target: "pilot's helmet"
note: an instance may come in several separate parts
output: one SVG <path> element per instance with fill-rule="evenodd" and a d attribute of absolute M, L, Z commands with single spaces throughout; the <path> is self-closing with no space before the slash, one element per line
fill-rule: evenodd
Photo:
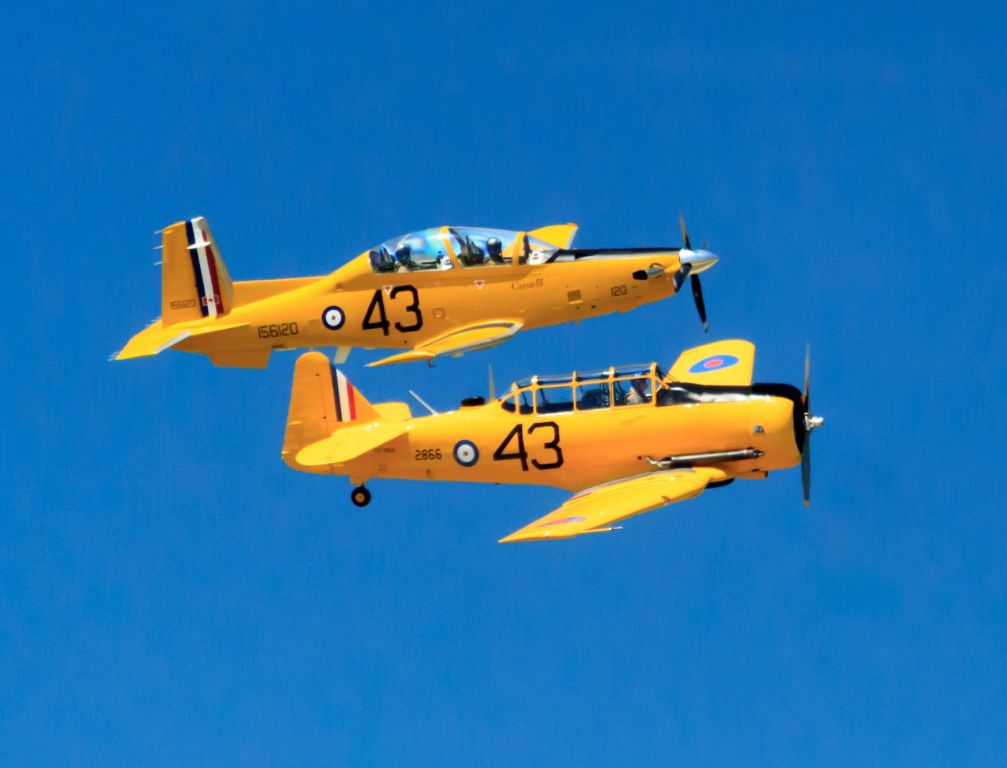
<path fill-rule="evenodd" d="M 396 260 L 401 263 L 408 263 L 411 259 L 411 254 L 412 250 L 410 245 L 404 242 L 395 247 L 395 256 Z"/>
<path fill-rule="evenodd" d="M 502 241 L 496 237 L 491 237 L 486 240 L 486 249 L 487 253 L 491 258 L 500 257 L 502 253 Z"/>

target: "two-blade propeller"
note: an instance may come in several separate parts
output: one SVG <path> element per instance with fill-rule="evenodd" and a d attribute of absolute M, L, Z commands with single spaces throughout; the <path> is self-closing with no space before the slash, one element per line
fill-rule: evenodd
<path fill-rule="evenodd" d="M 706 248 L 706 243 L 699 249 L 692 249 L 683 214 L 680 211 L 679 221 L 684 246 L 679 251 L 680 266 L 674 275 L 676 291 L 680 289 L 686 277 L 690 278 L 692 292 L 696 308 L 704 328 L 704 332 L 708 332 L 708 323 L 706 309 L 699 274 L 712 266 L 718 261 L 718 257 Z"/>
<path fill-rule="evenodd" d="M 811 461 L 811 432 L 824 425 L 824 418 L 812 415 L 810 396 L 810 345 L 807 344 L 804 371 L 804 388 L 801 402 L 803 410 L 803 425 L 804 433 L 801 450 L 801 469 L 804 505 L 810 507 Z"/>

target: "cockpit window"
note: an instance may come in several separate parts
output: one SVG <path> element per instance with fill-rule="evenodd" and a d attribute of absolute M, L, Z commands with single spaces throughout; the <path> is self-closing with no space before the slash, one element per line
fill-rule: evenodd
<path fill-rule="evenodd" d="M 503 230 L 467 227 L 436 227 L 408 234 L 385 241 L 369 251 L 369 261 L 374 272 L 382 273 L 446 270 L 452 268 L 454 258 L 464 268 L 521 264 L 540 264 L 549 261 L 558 248 L 525 233 Z"/>
<path fill-rule="evenodd" d="M 388 240 L 369 251 L 370 264 L 374 272 L 384 273 L 447 270 L 452 268 L 452 264 L 446 235 L 441 228 L 431 228 Z"/>
<path fill-rule="evenodd" d="M 501 407 L 505 410 L 512 413 L 516 410 L 525 415 L 533 412 L 530 394 L 526 391 L 516 395 L 512 394 L 501 401 Z M 520 404 L 516 409 L 515 402 L 516 399 L 520 401 Z"/>
<path fill-rule="evenodd" d="M 618 380 L 613 383 L 614 398 L 616 406 L 648 404 L 652 402 L 652 381 L 650 376 L 630 379 Z"/>
<path fill-rule="evenodd" d="M 462 267 L 474 267 L 501 266 L 515 264 L 540 264 L 548 261 L 557 248 L 525 233 L 503 230 L 466 227 L 449 227 L 452 248 Z"/>
<path fill-rule="evenodd" d="M 632 377 L 641 377 L 650 376 L 651 368 L 651 364 L 634 364 L 615 367 L 613 371 L 615 378 Z"/>
<path fill-rule="evenodd" d="M 609 407 L 611 398 L 609 385 L 607 381 L 601 382 L 585 383 L 577 387 L 577 409 L 581 411 L 599 409 L 605 408 Z"/>
<path fill-rule="evenodd" d="M 569 374 L 541 375 L 523 379 L 515 383 L 511 393 L 503 407 L 512 413 L 518 406 L 523 414 L 530 412 L 533 400 L 537 414 L 595 410 L 618 406 L 653 404 L 656 390 L 664 391 L 663 374 L 654 364 L 644 365 L 633 365 L 594 371 L 582 371 Z"/>
<path fill-rule="evenodd" d="M 573 388 L 569 386 L 557 386 L 553 387 L 546 387 L 536 391 L 536 406 L 538 414 L 547 414 L 573 411 Z"/>
<path fill-rule="evenodd" d="M 524 391 L 520 393 L 518 398 L 519 402 L 519 412 L 522 414 L 529 414 L 533 412 L 532 394 L 528 391 Z"/>
<path fill-rule="evenodd" d="M 568 384 L 572 382 L 574 377 L 573 374 L 564 374 L 562 375 L 548 375 L 538 376 L 536 380 L 539 386 L 548 386 L 558 384 Z"/>

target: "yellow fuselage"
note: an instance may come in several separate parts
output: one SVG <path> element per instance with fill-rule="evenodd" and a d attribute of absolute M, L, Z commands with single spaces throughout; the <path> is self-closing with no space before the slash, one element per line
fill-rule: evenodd
<path fill-rule="evenodd" d="M 226 316 L 177 323 L 171 327 L 179 332 L 213 325 L 248 324 L 222 334 L 195 335 L 176 345 L 177 349 L 208 354 L 268 354 L 270 350 L 312 347 L 347 347 L 410 349 L 458 328 L 487 320 L 507 320 L 519 323 L 524 330 L 629 310 L 673 295 L 676 287 L 671 273 L 679 267 L 678 253 L 671 249 L 641 254 L 556 263 L 454 268 L 442 271 L 373 273 L 365 253 L 327 277 L 234 283 L 235 306 Z M 337 306 L 344 320 L 337 330 L 326 326 L 324 312 Z M 646 280 L 634 279 L 633 273 L 656 266 L 667 270 Z"/>
<path fill-rule="evenodd" d="M 653 470 L 649 459 L 755 448 L 763 453 L 759 458 L 707 464 L 720 467 L 733 477 L 763 478 L 768 471 L 791 467 L 801 462 L 794 431 L 794 400 L 779 394 L 752 394 L 733 401 L 662 405 L 650 404 L 614 406 L 598 410 L 526 415 L 505 411 L 500 400 L 447 413 L 409 419 L 404 435 L 343 464 L 307 468 L 297 463 L 294 451 L 284 457 L 291 467 L 302 471 L 349 476 L 355 484 L 378 478 L 549 485 L 574 491 Z M 468 466 L 458 459 L 461 442 L 470 442 L 478 453 L 473 462 L 471 449 L 462 452 Z"/>

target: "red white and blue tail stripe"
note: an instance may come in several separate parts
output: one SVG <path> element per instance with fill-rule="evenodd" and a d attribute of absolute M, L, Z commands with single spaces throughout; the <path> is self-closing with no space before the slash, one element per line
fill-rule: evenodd
<path fill-rule="evenodd" d="M 185 221 L 189 249 L 197 288 L 199 294 L 200 308 L 203 316 L 215 317 L 227 312 L 224 302 L 224 293 L 221 286 L 221 267 L 218 263 L 219 252 L 205 219 L 201 217 Z"/>
<path fill-rule="evenodd" d="M 353 386 L 341 371 L 333 369 L 333 387 L 335 400 L 337 420 L 341 422 L 355 421 L 357 417 L 357 396 Z"/>

